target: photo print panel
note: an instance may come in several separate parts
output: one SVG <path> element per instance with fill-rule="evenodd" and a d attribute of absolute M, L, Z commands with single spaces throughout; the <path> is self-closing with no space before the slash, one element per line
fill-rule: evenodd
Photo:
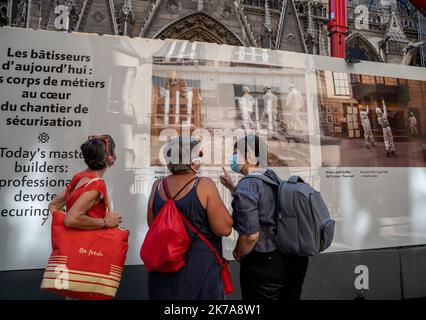
<path fill-rule="evenodd" d="M 325 117 L 325 123 L 330 123 L 332 115 L 335 125 L 341 125 L 341 130 L 325 130 L 321 137 L 322 161 L 324 167 L 424 167 L 426 163 L 424 150 L 426 142 L 426 81 L 412 80 L 400 78 L 358 74 L 320 70 L 317 74 L 317 83 L 319 88 L 318 99 L 321 107 L 326 109 L 326 114 L 319 113 L 319 117 Z M 340 122 L 341 117 L 346 118 L 347 122 Z M 335 113 L 336 110 L 342 110 L 344 114 Z"/>
<path fill-rule="evenodd" d="M 209 159 L 205 158 L 204 167 L 219 167 L 229 165 L 229 158 L 233 151 L 233 145 L 239 138 L 249 133 L 257 134 L 267 142 L 267 153 L 264 160 L 269 167 L 310 167 L 310 153 L 305 70 L 237 62 L 206 60 L 189 61 L 176 59 L 172 61 L 165 61 L 157 58 L 153 64 L 152 77 L 151 142 L 151 166 L 164 166 L 162 150 L 170 137 L 183 134 L 199 136 L 203 142 L 204 150 Z"/>

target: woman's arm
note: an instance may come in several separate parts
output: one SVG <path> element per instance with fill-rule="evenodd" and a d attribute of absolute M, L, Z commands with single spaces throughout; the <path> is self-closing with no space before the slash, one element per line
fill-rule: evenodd
<path fill-rule="evenodd" d="M 48 207 L 50 211 L 50 212 L 57 211 L 62 211 L 65 205 L 65 198 L 66 190 L 64 190 L 64 191 L 57 195 L 56 196 L 49 204 Z"/>
<path fill-rule="evenodd" d="M 89 209 L 95 204 L 96 204 L 99 198 L 99 193 L 95 190 L 91 190 L 84 193 L 78 198 L 69 211 L 66 216 L 64 222 L 65 226 L 80 229 L 90 230 L 93 229 L 99 229 L 107 227 L 116 227 L 122 221 L 121 216 L 115 213 L 107 211 L 105 218 L 95 218 L 91 217 L 86 214 Z"/>
<path fill-rule="evenodd" d="M 217 236 L 229 236 L 232 231 L 233 220 L 230 214 L 224 204 L 217 189 L 216 185 L 211 179 L 207 178 L 202 178 L 199 182 L 200 189 L 205 196 L 207 201 L 206 206 L 207 214 L 209 223 L 212 230 Z"/>
<path fill-rule="evenodd" d="M 153 205 L 153 203 L 154 195 L 158 186 L 158 185 L 161 180 L 162 179 L 157 179 L 159 180 L 154 181 L 151 191 L 148 203 L 147 214 L 147 221 L 149 228 L 154 220 Z"/>

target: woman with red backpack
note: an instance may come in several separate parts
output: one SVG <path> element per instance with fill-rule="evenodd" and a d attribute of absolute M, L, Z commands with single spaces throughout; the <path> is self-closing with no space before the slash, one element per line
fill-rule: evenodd
<path fill-rule="evenodd" d="M 148 288 L 149 298 L 155 300 L 195 300 L 199 299 L 218 300 L 225 298 L 223 279 L 222 237 L 231 234 L 233 221 L 221 198 L 214 182 L 206 177 L 196 177 L 201 164 L 200 140 L 181 136 L 174 139 L 165 147 L 164 155 L 171 174 L 154 182 L 149 200 L 147 217 L 150 228 L 141 250 L 141 256 L 148 270 Z M 182 254 L 183 260 L 177 264 L 173 260 L 169 266 L 163 263 L 162 267 L 147 264 L 148 260 L 152 262 L 169 255 L 175 242 L 166 243 L 167 239 L 157 237 L 164 225 L 170 222 L 165 219 L 169 213 L 175 214 L 168 216 L 177 218 L 178 227 L 182 225 L 182 229 L 188 233 L 189 238 L 187 246 Z M 156 242 L 161 250 L 157 253 L 155 249 Z M 165 208 L 170 207 L 170 212 L 164 212 Z"/>

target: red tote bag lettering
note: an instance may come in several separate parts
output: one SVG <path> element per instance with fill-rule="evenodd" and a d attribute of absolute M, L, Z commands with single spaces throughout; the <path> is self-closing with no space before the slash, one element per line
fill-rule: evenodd
<path fill-rule="evenodd" d="M 119 286 L 128 248 L 129 230 L 113 228 L 94 230 L 82 230 L 65 227 L 64 222 L 66 212 L 53 212 L 53 218 L 51 230 L 52 238 L 52 252 L 42 280 L 41 289 L 53 292 L 64 296 L 88 300 L 101 300 L 114 298 Z"/>
<path fill-rule="evenodd" d="M 52 215 L 51 235 L 52 251 L 41 284 L 41 289 L 68 297 L 89 300 L 101 300 L 114 298 L 120 283 L 128 248 L 129 231 L 121 228 L 108 228 L 92 230 L 82 230 L 64 226 L 66 212 L 54 211 Z M 96 178 L 89 181 L 86 186 L 95 181 L 100 179 Z M 107 208 L 110 208 L 109 199 L 106 198 Z"/>

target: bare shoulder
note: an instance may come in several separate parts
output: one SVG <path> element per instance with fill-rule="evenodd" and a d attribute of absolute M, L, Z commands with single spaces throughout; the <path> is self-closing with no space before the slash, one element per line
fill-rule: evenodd
<path fill-rule="evenodd" d="M 216 199 L 218 195 L 218 191 L 217 190 L 216 185 L 213 180 L 207 177 L 200 177 L 200 178 L 197 185 L 197 194 L 200 200 L 203 207 L 203 208 L 207 209 L 208 203 L 208 199 Z"/>
<path fill-rule="evenodd" d="M 152 188 L 152 190 L 155 190 L 158 186 L 162 179 L 163 178 L 158 178 L 160 179 L 156 179 L 153 183 Z"/>
<path fill-rule="evenodd" d="M 211 178 L 207 177 L 200 177 L 198 184 L 203 188 L 205 188 L 211 190 L 216 189 L 216 184 Z"/>
<path fill-rule="evenodd" d="M 208 198 L 214 196 L 212 197 L 216 197 L 219 193 L 215 182 L 211 179 L 207 177 L 200 177 L 198 184 L 197 193 L 199 196 Z"/>

